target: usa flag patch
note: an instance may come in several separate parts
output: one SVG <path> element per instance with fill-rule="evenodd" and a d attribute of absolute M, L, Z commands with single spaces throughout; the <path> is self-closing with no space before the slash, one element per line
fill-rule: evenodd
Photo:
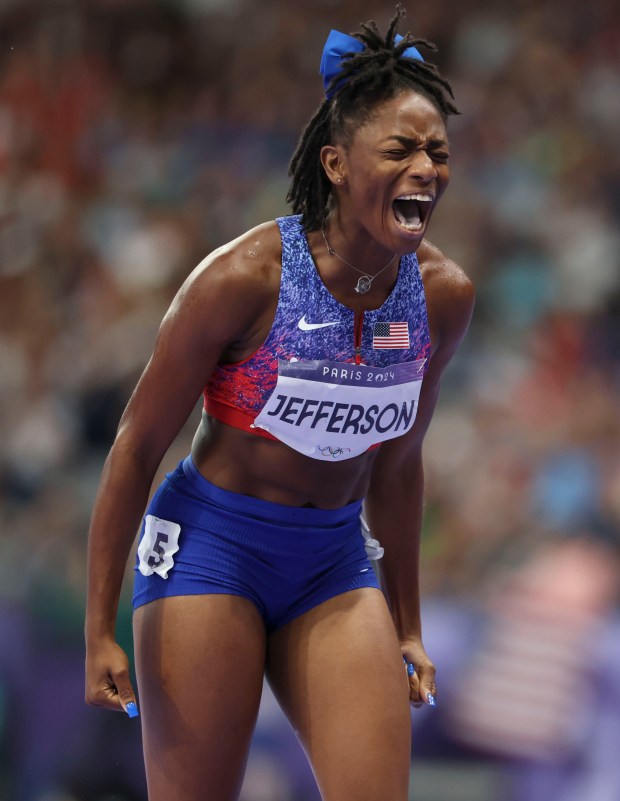
<path fill-rule="evenodd" d="M 374 324 L 373 335 L 373 349 L 410 349 L 410 344 L 408 322 L 378 322 Z"/>

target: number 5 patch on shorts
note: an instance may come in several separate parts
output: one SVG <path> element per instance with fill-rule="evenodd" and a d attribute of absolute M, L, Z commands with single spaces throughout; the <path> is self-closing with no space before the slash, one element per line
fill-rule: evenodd
<path fill-rule="evenodd" d="M 145 518 L 145 531 L 138 548 L 139 569 L 143 576 L 149 576 L 156 573 L 166 580 L 168 572 L 174 565 L 173 555 L 179 550 L 178 540 L 181 528 L 179 524 L 158 518 L 148 514 Z"/>

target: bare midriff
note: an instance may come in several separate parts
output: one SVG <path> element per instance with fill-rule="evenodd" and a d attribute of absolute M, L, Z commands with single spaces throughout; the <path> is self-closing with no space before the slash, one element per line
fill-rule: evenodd
<path fill-rule="evenodd" d="M 203 418 L 197 430 L 192 447 L 192 458 L 199 472 L 212 483 L 227 490 L 273 502 L 293 506 L 309 506 L 328 509 L 336 509 L 363 497 L 367 492 L 371 469 L 378 449 L 373 449 L 356 458 L 334 464 L 309 458 L 281 443 L 234 428 L 203 413 Z"/>

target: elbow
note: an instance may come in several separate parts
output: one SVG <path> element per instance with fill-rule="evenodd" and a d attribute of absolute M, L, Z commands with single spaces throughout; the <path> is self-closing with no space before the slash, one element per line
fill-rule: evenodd
<path fill-rule="evenodd" d="M 152 480 L 165 453 L 159 446 L 156 437 L 151 437 L 146 434 L 137 432 L 129 422 L 121 421 L 107 460 L 114 469 L 125 468 L 144 475 L 147 479 Z"/>
<path fill-rule="evenodd" d="M 375 464 L 373 471 L 369 488 L 368 496 L 382 503 L 388 502 L 396 497 L 406 496 L 422 488 L 424 483 L 424 472 L 421 448 L 416 447 L 409 450 L 398 458 L 390 458 Z"/>

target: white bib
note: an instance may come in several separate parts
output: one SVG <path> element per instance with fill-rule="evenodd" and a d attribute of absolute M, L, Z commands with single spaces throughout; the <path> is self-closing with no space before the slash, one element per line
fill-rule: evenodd
<path fill-rule="evenodd" d="M 266 404 L 254 421 L 254 426 L 263 429 L 293 449 L 312 458 L 331 461 L 353 458 L 363 453 L 373 445 L 402 435 L 411 429 L 415 421 L 426 358 L 415 361 L 380 367 L 322 360 L 304 361 L 279 361 L 277 383 Z"/>

